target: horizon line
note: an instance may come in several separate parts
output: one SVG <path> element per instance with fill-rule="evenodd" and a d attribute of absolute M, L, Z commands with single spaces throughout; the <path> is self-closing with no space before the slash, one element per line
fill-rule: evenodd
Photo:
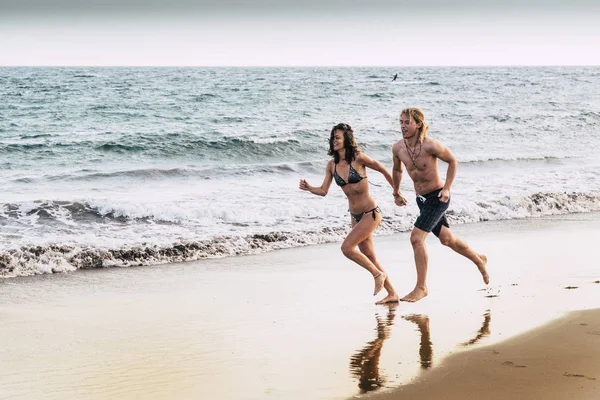
<path fill-rule="evenodd" d="M 503 68 L 510 67 L 515 68 L 524 67 L 528 68 L 537 67 L 543 68 L 548 67 L 600 67 L 600 64 L 450 64 L 428 65 L 377 65 L 373 64 L 359 65 L 151 65 L 143 64 L 137 65 L 133 64 L 119 65 L 71 64 L 57 65 L 49 64 L 23 64 L 19 65 L 15 64 L 0 64 L 0 68 L 82 68 L 86 67 L 91 68 L 480 68 L 484 67 L 489 68 Z"/>

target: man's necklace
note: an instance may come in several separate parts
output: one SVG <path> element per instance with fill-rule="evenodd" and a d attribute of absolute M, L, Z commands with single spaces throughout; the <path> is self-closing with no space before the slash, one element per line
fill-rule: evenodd
<path fill-rule="evenodd" d="M 405 147 L 406 149 L 408 154 L 412 161 L 414 166 L 416 167 L 416 160 L 420 154 L 422 148 L 421 141 L 419 141 L 419 148 L 417 152 L 416 147 L 412 150 L 411 151 L 406 140 L 405 138 L 404 140 Z"/>

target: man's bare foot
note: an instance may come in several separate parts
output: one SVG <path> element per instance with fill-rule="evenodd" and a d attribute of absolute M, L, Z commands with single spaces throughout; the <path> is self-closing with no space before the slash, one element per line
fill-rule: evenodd
<path fill-rule="evenodd" d="M 374 295 L 377 295 L 382 289 L 387 278 L 387 276 L 384 272 L 380 272 L 380 273 L 374 276 L 375 284 Z"/>
<path fill-rule="evenodd" d="M 397 293 L 391 293 L 387 295 L 387 296 L 380 300 L 375 303 L 375 304 L 380 305 L 399 302 L 399 297 Z"/>
<path fill-rule="evenodd" d="M 411 302 L 415 302 L 427 296 L 428 292 L 426 287 L 423 288 L 419 287 L 415 287 L 415 289 L 411 292 L 402 298 L 401 297 L 401 301 Z"/>
<path fill-rule="evenodd" d="M 486 269 L 487 262 L 487 258 L 484 254 L 479 254 L 480 259 L 482 260 L 482 264 L 477 266 L 482 276 L 483 280 L 486 285 L 489 284 L 489 276 Z"/>

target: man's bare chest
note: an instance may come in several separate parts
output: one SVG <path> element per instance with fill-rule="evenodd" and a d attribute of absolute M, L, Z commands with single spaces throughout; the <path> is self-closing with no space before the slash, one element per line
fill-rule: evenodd
<path fill-rule="evenodd" d="M 405 166 L 409 173 L 413 173 L 426 172 L 431 169 L 434 164 L 434 159 L 431 155 L 427 154 L 419 154 L 413 155 L 405 148 L 401 148 L 400 153 L 400 159 Z"/>

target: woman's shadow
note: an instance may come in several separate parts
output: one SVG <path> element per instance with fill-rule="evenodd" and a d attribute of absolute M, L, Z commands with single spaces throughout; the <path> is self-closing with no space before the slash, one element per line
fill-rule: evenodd
<path fill-rule="evenodd" d="M 390 304 L 385 319 L 376 314 L 377 327 L 376 325 L 377 338 L 369 342 L 352 356 L 350 360 L 350 367 L 351 373 L 357 377 L 359 382 L 358 384 L 361 394 L 376 390 L 383 386 L 386 380 L 385 376 L 381 375 L 379 369 L 379 362 L 384 341 L 389 337 L 390 329 L 394 322 L 396 304 Z M 433 364 L 433 344 L 431 340 L 429 317 L 425 315 L 417 314 L 402 316 L 402 318 L 415 324 L 420 334 L 419 357 L 420 367 L 425 370 L 430 369 Z M 481 327 L 473 338 L 463 343 L 463 346 L 473 345 L 490 334 L 490 325 L 491 317 L 490 310 L 487 310 L 484 315 L 484 320 Z"/>

